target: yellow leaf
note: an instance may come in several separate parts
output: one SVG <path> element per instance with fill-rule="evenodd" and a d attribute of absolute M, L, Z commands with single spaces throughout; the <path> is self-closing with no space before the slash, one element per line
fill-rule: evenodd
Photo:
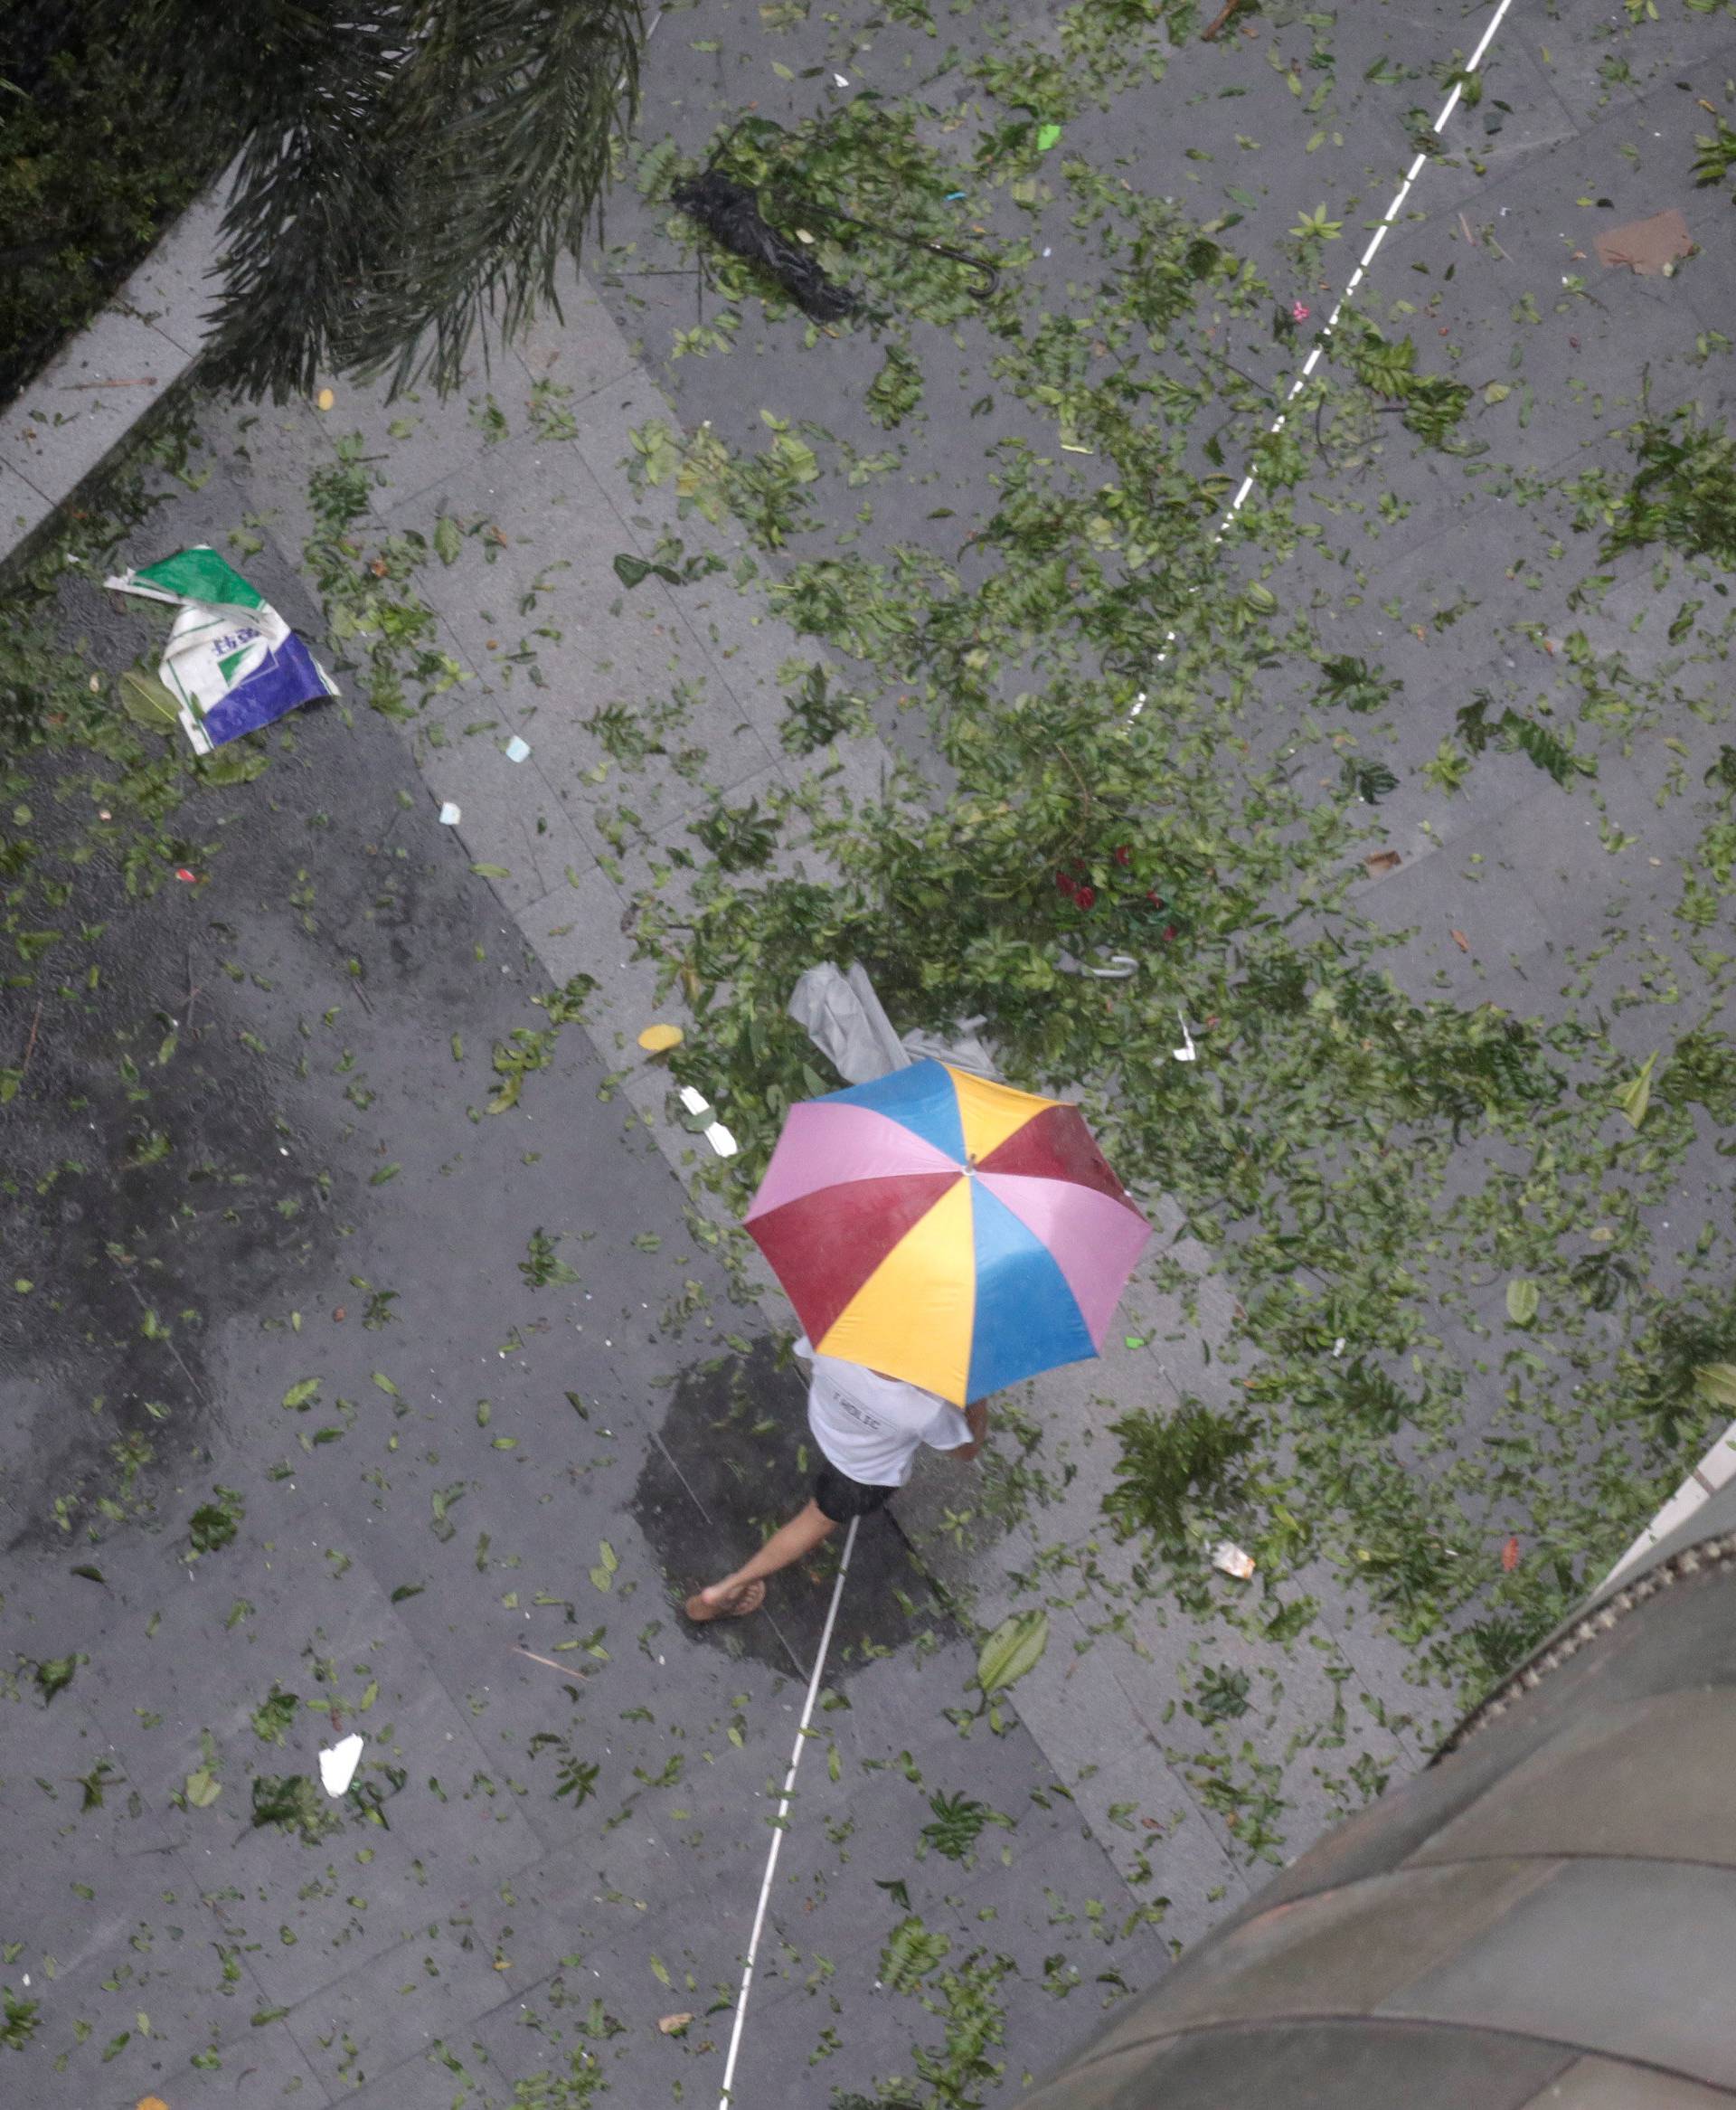
<path fill-rule="evenodd" d="M 322 388 L 314 400 L 319 406 L 322 411 L 329 411 L 337 399 L 328 388 Z"/>
<path fill-rule="evenodd" d="M 693 2020 L 693 2015 L 690 2011 L 665 2015 L 660 2020 L 658 2025 L 660 2031 L 666 2036 L 678 2034 L 685 2030 Z"/>
<path fill-rule="evenodd" d="M 654 1023 L 641 1031 L 637 1037 L 637 1045 L 648 1053 L 658 1054 L 666 1052 L 682 1044 L 684 1036 L 682 1029 L 676 1026 L 665 1023 Z"/>

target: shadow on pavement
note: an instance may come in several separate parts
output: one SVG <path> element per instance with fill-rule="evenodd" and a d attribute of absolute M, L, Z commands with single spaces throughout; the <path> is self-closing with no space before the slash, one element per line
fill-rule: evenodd
<path fill-rule="evenodd" d="M 780 1359 L 771 1341 L 761 1339 L 745 1356 L 731 1354 L 693 1366 L 678 1378 L 665 1419 L 648 1447 L 630 1509 L 680 1595 L 728 1572 L 805 1502 L 819 1457 L 807 1428 L 805 1386 L 799 1366 Z M 949 1638 L 954 1629 L 892 1515 L 884 1511 L 862 1520 L 827 1665 L 830 1682 L 924 1635 Z M 823 1632 L 844 1535 L 840 1530 L 808 1561 L 771 1579 L 764 1609 L 749 1619 L 681 1628 L 693 1642 L 807 1678 Z"/>

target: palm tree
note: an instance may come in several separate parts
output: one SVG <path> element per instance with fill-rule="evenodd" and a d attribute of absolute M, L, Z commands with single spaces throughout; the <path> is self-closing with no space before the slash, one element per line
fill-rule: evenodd
<path fill-rule="evenodd" d="M 219 109 L 237 121 L 244 137 L 223 229 L 222 285 L 206 354 L 206 376 L 253 398 L 307 393 L 320 371 L 389 372 L 394 391 L 421 381 L 450 388 L 479 332 L 510 336 L 541 306 L 556 306 L 555 274 L 562 254 L 577 256 L 608 176 L 612 137 L 637 109 L 642 19 L 639 0 L 113 0 L 117 32 L 178 81 L 181 108 L 203 119 Z"/>

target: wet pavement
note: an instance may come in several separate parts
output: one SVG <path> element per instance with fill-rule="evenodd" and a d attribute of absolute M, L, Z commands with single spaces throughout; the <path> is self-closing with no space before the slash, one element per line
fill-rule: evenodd
<path fill-rule="evenodd" d="M 352 422 L 366 435 L 378 527 L 505 523 L 422 582 L 470 682 L 426 713 L 411 743 L 364 709 L 300 713 L 258 783 L 200 794 L 182 821 L 192 882 L 138 899 L 112 858 L 82 868 L 64 920 L 100 929 L 34 1031 L 30 994 L 5 992 L 12 1046 L 33 1035 L 27 1085 L 7 1111 L 6 1274 L 29 1280 L 0 1320 L 5 1657 L 18 1690 L 0 1718 L 0 1805 L 15 1853 L 0 1920 L 14 1999 L 41 2004 L 0 2074 L 34 2105 L 354 2101 L 367 2110 L 584 2102 L 597 2077 L 624 2101 L 713 2100 L 777 1798 L 830 1592 L 832 1553 L 778 1584 L 765 1618 L 691 1634 L 675 1607 L 801 1498 L 799 1391 L 760 1310 L 738 1304 L 689 1213 L 662 1081 L 631 1049 L 653 1000 L 619 922 L 648 852 L 620 853 L 599 821 L 598 709 L 674 692 L 732 800 L 783 781 L 777 668 L 793 643 L 729 583 L 620 601 L 610 562 L 675 524 L 666 494 L 628 494 L 617 467 L 628 427 L 669 412 L 599 300 L 578 298 L 499 385 L 513 435 L 491 445 L 460 406 L 383 409 L 209 413 L 212 480 L 165 500 L 143 555 L 257 524 L 246 571 L 316 639 L 321 618 L 297 571 L 309 475 Z M 987 1547 L 948 1534 L 948 1467 L 863 1532 L 785 1845 L 736 2099 L 804 2107 L 903 2072 L 943 2021 L 887 1981 L 881 1950 L 908 1910 L 948 1941 L 956 2030 L 984 2008 L 991 2062 L 1040 2069 L 1247 1891 L 1245 1857 L 1162 1751 L 1193 1637 L 1150 1609 L 1113 1656 L 1068 1608 L 1005 1736 L 969 1723 L 974 1650 L 946 1604 L 1015 1603 L 1043 1545 L 1097 1529 L 1112 1396 L 1165 1398 L 1235 1380 L 1201 1355 L 1229 1322 L 1212 1256 L 1165 1224 L 1194 1287 L 1135 1290 L 1130 1349 L 1043 1394 L 1075 1469 L 1051 1510 Z M 1604 10 L 1575 5 L 1503 31 L 1469 166 L 1432 166 L 1378 267 L 1388 300 L 1425 284 L 1479 383 L 1505 365 L 1515 299 L 1558 268 L 1567 213 L 1627 219 L 1688 197 L 1706 256 L 1678 280 L 1599 279 L 1593 309 L 1535 326 L 1523 386 L 1486 408 L 1495 457 L 1477 468 L 1388 450 L 1378 513 L 1363 488 L 1315 487 L 1330 555 L 1301 554 L 1283 592 L 1329 590 L 1344 650 L 1379 657 L 1410 683 L 1398 751 L 1409 780 L 1381 814 L 1405 863 L 1363 900 L 1419 934 L 1401 964 L 1413 989 L 1532 1007 L 1583 971 L 1638 1055 L 1639 940 L 1602 961 L 1613 852 L 1592 809 L 1499 755 L 1454 804 L 1414 779 L 1477 686 L 1519 696 L 1546 679 L 1528 578 L 1512 570 L 1513 474 L 1592 458 L 1637 402 L 1643 350 L 1656 402 L 1721 402 L 1726 228 L 1694 203 L 1683 78 L 1720 78 L 1732 49 L 1724 17 L 1687 15 L 1624 80 Z M 1246 235 L 1256 251 L 1324 187 L 1378 213 L 1406 156 L 1404 78 L 1361 90 L 1343 171 L 1308 157 L 1284 74 L 1260 63 L 1232 121 L 1270 139 Z M 693 291 L 650 279 L 609 296 L 693 423 L 744 434 L 766 401 L 829 419 L 868 376 L 797 352 L 663 362 Z M 1401 1652 L 1372 1627 L 1333 1617 L 1257 1730 L 1274 1758 L 1350 1692 L 1352 1745 L 1385 1766 L 1420 1762 L 1425 1729 L 1372 1718 L 1411 1702 Z M 1619 872 L 1637 932 L 1673 889 L 1704 814 L 1656 800 L 1666 760 L 1651 752 L 1599 787 L 1634 853 Z M 1344 77 L 1468 43 L 1485 11 L 1380 6 L 1342 23 Z M 873 530 L 891 543 L 942 502 L 980 508 L 981 441 L 948 413 Z M 603 983 L 505 1114 L 487 1115 L 493 1046 L 548 1022 L 530 999 L 581 970 Z M 736 87 L 728 68 L 692 102 L 677 16 L 653 43 L 652 118 L 695 143 Z M 1639 563 L 1581 621 L 1648 667 L 1667 658 Z M 139 649 L 140 620 L 70 584 L 64 621 L 110 673 Z M 360 1795 L 340 1804 L 294 1792 L 339 1725 L 367 1734 Z M 656 849 L 677 842 L 705 794 L 663 760 L 645 803 Z M 42 762 L 24 787 L 41 832 L 77 829 L 87 780 Z M 1307 1748 L 1287 1780 L 1292 1850 L 1343 1803 Z M 1443 1327 L 1481 1413 L 1499 1405 L 1495 1350 Z M 571 441 L 524 422 L 535 379 L 573 387 Z M 957 1863 L 936 1844 L 937 1796 L 989 1812 Z M 1137 147 L 1212 152 L 1212 105 Z M 1482 242 L 1453 253 L 1460 212 L 1522 260 L 1523 285 Z M 543 623 L 548 688 L 501 662 Z M 843 754 L 847 781 L 872 783 L 884 750 L 863 741 Z M 1713 1210 L 1728 1186 L 1710 1143 L 1694 1166 Z M 879 40 L 888 63 L 928 40 L 895 27 Z M 1087 116 L 1080 137 L 1120 152 L 1113 122 Z M 626 199 L 611 232 L 655 244 Z M 533 743 L 533 770 L 501 759 L 511 732 Z M 1420 639 L 1381 604 L 1429 612 Z"/>

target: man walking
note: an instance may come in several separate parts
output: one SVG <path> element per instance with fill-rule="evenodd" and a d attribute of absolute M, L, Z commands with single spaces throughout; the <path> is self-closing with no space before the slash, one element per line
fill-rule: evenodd
<path fill-rule="evenodd" d="M 815 1477 L 811 1500 L 740 1569 L 687 1599 L 684 1611 L 694 1623 L 749 1615 L 764 1603 L 765 1578 L 804 1558 L 840 1524 L 880 1509 L 910 1477 L 915 1453 L 925 1443 L 965 1462 L 976 1457 L 986 1434 L 987 1405 L 978 1401 L 962 1411 L 946 1400 L 907 1382 L 815 1351 L 805 1336 L 794 1352 L 812 1363 L 807 1422 L 826 1462 Z"/>

